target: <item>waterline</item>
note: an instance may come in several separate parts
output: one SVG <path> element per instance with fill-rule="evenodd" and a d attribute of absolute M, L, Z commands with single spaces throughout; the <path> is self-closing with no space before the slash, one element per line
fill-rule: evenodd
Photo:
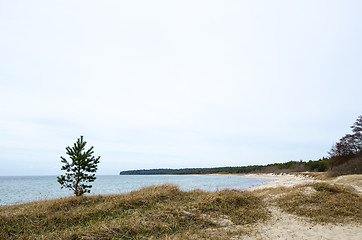
<path fill-rule="evenodd" d="M 172 184 L 179 186 L 181 190 L 189 191 L 187 190 L 199 189 L 207 191 L 215 191 L 225 189 L 245 189 L 272 181 L 269 179 L 264 179 L 248 178 L 239 176 L 221 175 L 217 176 L 213 175 L 121 175 L 123 176 L 116 175 L 112 176 L 108 175 L 99 175 L 95 182 L 91 183 L 93 187 L 90 195 L 107 194 L 117 194 L 130 192 L 144 187 L 153 185 Z M 73 193 L 67 189 L 61 189 L 56 176 L 30 176 L 10 177 L 0 177 L 0 205 L 9 205 L 42 200 L 64 197 L 73 195 Z"/>

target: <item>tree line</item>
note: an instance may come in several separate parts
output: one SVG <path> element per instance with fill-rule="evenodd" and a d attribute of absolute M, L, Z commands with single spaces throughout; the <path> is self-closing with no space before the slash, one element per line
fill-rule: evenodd
<path fill-rule="evenodd" d="M 241 173 L 264 172 L 287 172 L 294 171 L 292 172 L 310 171 L 314 171 L 321 172 L 325 171 L 327 167 L 325 158 L 314 161 L 312 160 L 306 162 L 304 161 L 291 161 L 283 163 L 277 163 L 265 165 L 240 166 L 236 167 L 226 167 L 204 168 L 195 168 L 173 169 L 151 169 L 135 170 L 121 171 L 119 175 L 161 175 L 165 174 L 169 175 L 200 174 L 210 174 L 223 173 L 234 174 Z"/>

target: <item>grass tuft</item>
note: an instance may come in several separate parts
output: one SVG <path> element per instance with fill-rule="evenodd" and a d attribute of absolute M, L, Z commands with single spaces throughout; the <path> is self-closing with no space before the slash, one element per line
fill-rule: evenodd
<path fill-rule="evenodd" d="M 254 194 L 250 192 L 234 190 L 223 190 L 215 193 L 210 193 L 206 194 L 205 198 L 200 198 L 195 207 L 201 212 L 208 214 L 212 216 L 217 216 L 223 214 L 229 217 L 231 221 L 237 224 L 250 224 L 255 223 L 262 220 L 267 220 L 269 212 L 264 209 L 259 207 L 263 206 L 262 198 L 258 197 Z"/>
<path fill-rule="evenodd" d="M 362 223 L 362 197 L 360 195 L 349 188 L 337 185 L 332 185 L 325 183 L 316 183 L 314 184 L 300 185 L 292 188 L 276 200 L 277 205 L 287 212 L 307 217 L 316 222 L 323 223 L 337 223 L 335 222 L 344 223 L 352 221 L 358 223 Z"/>

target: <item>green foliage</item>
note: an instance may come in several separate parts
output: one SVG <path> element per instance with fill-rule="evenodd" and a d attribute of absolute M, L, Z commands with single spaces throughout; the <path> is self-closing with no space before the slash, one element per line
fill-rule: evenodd
<path fill-rule="evenodd" d="M 120 172 L 120 175 L 149 175 L 172 174 L 176 174 L 180 175 L 187 174 L 207 174 L 224 173 L 233 174 L 240 173 L 263 172 L 286 172 L 291 171 L 295 172 L 306 171 L 315 171 L 322 172 L 327 169 L 326 165 L 327 159 L 323 158 L 316 161 L 311 160 L 307 162 L 299 161 L 291 161 L 284 163 L 279 163 L 264 165 L 243 166 L 237 167 L 228 167 L 206 168 L 196 168 L 174 169 L 160 169 L 138 170 L 134 170 L 124 171 Z"/>
<path fill-rule="evenodd" d="M 325 158 L 315 161 L 313 161 L 311 160 L 305 163 L 306 168 L 310 171 L 312 171 L 323 172 L 327 170 L 327 158 Z"/>
<path fill-rule="evenodd" d="M 246 173 L 254 171 L 258 169 L 263 166 L 248 166 L 246 167 L 229 167 L 207 168 L 196 168 L 174 169 L 158 169 L 138 170 L 134 170 L 124 171 L 120 172 L 120 175 L 150 175 L 175 174 L 179 175 L 190 174 L 204 174 L 225 173 Z"/>
<path fill-rule="evenodd" d="M 99 163 L 100 155 L 96 159 L 92 154 L 94 153 L 93 146 L 85 152 L 85 147 L 86 143 L 83 139 L 82 135 L 77 141 L 72 148 L 67 146 L 66 150 L 67 150 L 66 154 L 70 157 L 71 161 L 68 162 L 65 158 L 61 156 L 61 162 L 65 164 L 60 169 L 66 171 L 65 175 L 61 175 L 61 176 L 57 178 L 59 183 L 61 184 L 61 188 L 68 188 L 74 191 L 75 196 L 80 196 L 86 193 L 90 193 L 89 189 L 93 186 L 85 183 L 92 182 L 96 179 L 94 172 L 95 173 L 97 169 L 97 164 Z"/>

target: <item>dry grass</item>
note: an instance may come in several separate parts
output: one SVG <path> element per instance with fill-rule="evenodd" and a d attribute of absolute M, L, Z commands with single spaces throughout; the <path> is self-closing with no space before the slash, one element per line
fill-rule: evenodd
<path fill-rule="evenodd" d="M 214 192 L 206 192 L 198 190 L 185 192 L 172 185 L 155 186 L 146 188 L 126 194 L 101 196 L 72 197 L 43 201 L 11 206 L 0 206 L 0 239 L 230 239 L 250 233 L 255 225 L 271 218 L 268 207 L 277 206 L 285 211 L 296 215 L 303 216 L 315 222 L 325 223 L 346 222 L 353 221 L 357 223 L 362 223 L 362 196 L 347 187 L 330 185 L 325 183 L 312 183 L 314 184 L 301 185 L 291 188 L 282 187 L 251 191 L 225 190 Z"/>
<path fill-rule="evenodd" d="M 358 223 L 362 223 L 362 196 L 355 192 L 354 189 L 338 185 L 332 185 L 325 183 L 315 183 L 313 184 L 300 185 L 292 188 L 275 200 L 275 203 L 286 212 L 310 218 L 312 221 L 320 223 L 337 223 L 335 222 L 344 223 L 352 221 Z"/>
<path fill-rule="evenodd" d="M 311 178 L 318 180 L 329 180 L 332 178 L 328 176 L 327 172 L 301 172 L 295 173 L 291 172 L 293 173 L 288 173 L 290 174 L 298 176 L 306 177 Z"/>
<path fill-rule="evenodd" d="M 249 192 L 230 190 L 225 190 L 217 192 L 204 192 L 199 190 L 187 192 L 180 191 L 176 186 L 168 185 L 145 188 L 128 194 L 101 196 L 72 197 L 17 205 L 0 207 L 0 239 L 152 239 L 174 239 L 180 236 L 185 239 L 195 236 L 206 236 L 208 230 L 218 229 L 223 227 L 222 221 L 228 220 L 233 224 L 251 224 L 267 219 L 268 213 L 261 198 L 256 196 Z"/>
<path fill-rule="evenodd" d="M 214 193 L 206 193 L 203 197 L 198 199 L 192 207 L 202 213 L 205 213 L 213 217 L 217 217 L 221 214 L 228 216 L 231 221 L 236 224 L 248 224 L 257 222 L 268 217 L 268 212 L 260 208 L 263 204 L 262 199 L 256 196 L 250 192 L 234 190 L 224 190 Z"/>
<path fill-rule="evenodd" d="M 333 179 L 333 182 L 337 184 L 348 186 L 352 186 L 353 187 L 358 191 L 361 193 L 362 193 L 362 176 L 361 174 L 357 174 L 355 175 L 346 175 L 340 176 L 338 177 Z"/>

